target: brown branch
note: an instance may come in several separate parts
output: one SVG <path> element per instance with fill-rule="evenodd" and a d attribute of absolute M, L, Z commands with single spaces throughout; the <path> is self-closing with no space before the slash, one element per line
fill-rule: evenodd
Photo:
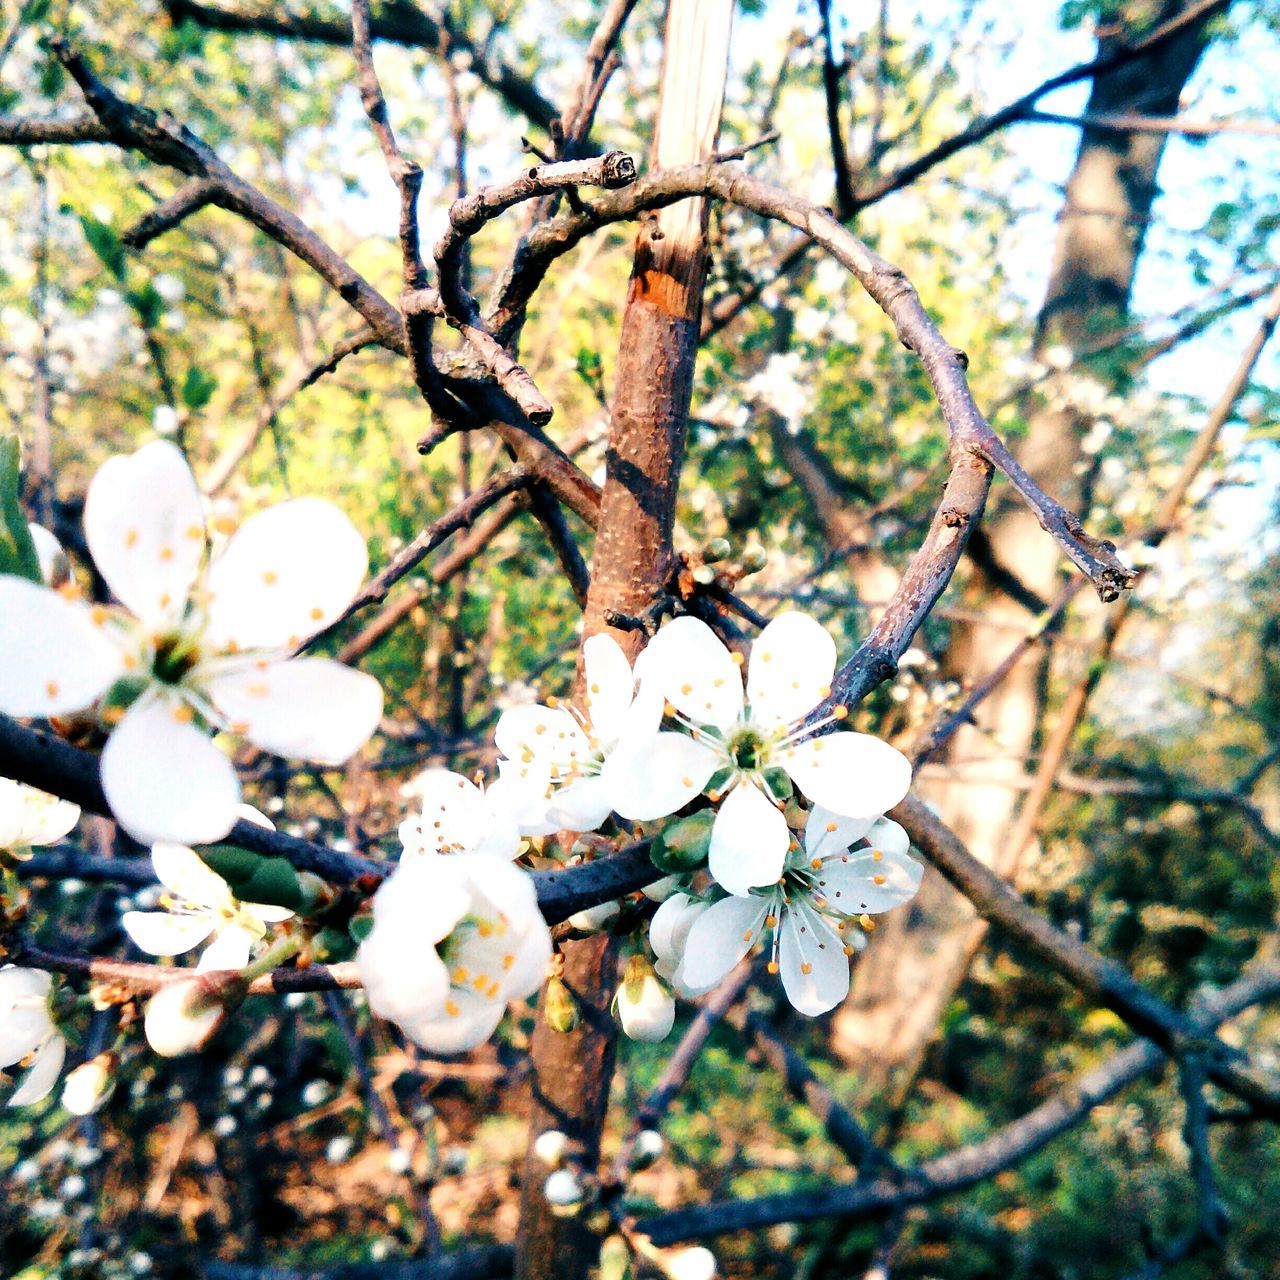
<path fill-rule="evenodd" d="M 0 145 L 26 146 L 48 143 L 52 144 L 75 145 L 87 143 L 104 143 L 112 140 L 109 131 L 92 114 L 83 114 L 68 119 L 19 117 L 10 115 L 0 115 Z"/>
<path fill-rule="evenodd" d="M 372 38 L 401 46 L 423 48 L 443 58 L 453 50 L 468 59 L 467 69 L 515 110 L 548 129 L 558 112 L 528 79 L 503 62 L 485 56 L 463 32 L 458 30 L 446 13 L 434 17 L 420 5 L 391 1 L 371 17 Z M 220 7 L 187 0 L 163 0 L 164 9 L 175 26 L 187 20 L 205 28 L 233 34 L 262 34 L 278 39 L 306 41 L 346 47 L 352 43 L 352 24 L 337 15 L 330 19 L 318 16 L 290 14 L 275 4 L 257 9 Z"/>
<path fill-rule="evenodd" d="M 175 228 L 188 217 L 207 207 L 213 201 L 217 185 L 205 178 L 193 178 L 178 189 L 173 195 L 157 204 L 131 227 L 122 233 L 121 240 L 129 248 L 140 251 L 156 238 Z"/>
<path fill-rule="evenodd" d="M 583 72 L 573 96 L 560 115 L 559 122 L 564 158 L 573 158 L 588 136 L 601 96 L 610 76 L 617 66 L 616 48 L 623 28 L 638 0 L 610 0 L 585 51 Z"/>
<path fill-rule="evenodd" d="M 1280 137 L 1280 124 L 1265 121 L 1247 120 L 1194 120 L 1179 116 L 1165 117 L 1144 115 L 1136 112 L 1102 113 L 1071 116 L 1036 110 L 1025 115 L 1026 121 L 1059 124 L 1088 129 L 1124 133 L 1159 133 L 1198 137 L 1204 137 L 1230 133 L 1266 137 Z"/>
<path fill-rule="evenodd" d="M 855 202 L 854 183 L 840 118 L 841 94 L 843 70 L 836 62 L 831 17 L 831 0 L 818 0 L 818 8 L 821 19 L 824 45 L 823 62 L 823 79 L 829 140 L 834 172 L 837 217 L 847 218 Z"/>

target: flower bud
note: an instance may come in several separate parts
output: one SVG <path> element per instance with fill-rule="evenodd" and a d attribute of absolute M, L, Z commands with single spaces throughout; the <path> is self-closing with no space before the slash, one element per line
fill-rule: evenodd
<path fill-rule="evenodd" d="M 547 1130 L 538 1135 L 533 1144 L 533 1153 L 541 1161 L 553 1169 L 558 1168 L 563 1162 L 569 1141 L 566 1134 L 558 1130 Z"/>
<path fill-rule="evenodd" d="M 748 574 L 758 572 L 764 568 L 768 561 L 767 553 L 763 547 L 758 544 L 754 544 L 745 548 L 740 561 L 742 570 Z"/>
<path fill-rule="evenodd" d="M 580 911 L 569 917 L 568 922 L 572 927 L 582 932 L 592 933 L 599 932 L 620 912 L 620 904 L 616 901 L 608 901 Z"/>
<path fill-rule="evenodd" d="M 712 538 L 704 547 L 702 554 L 704 562 L 709 564 L 724 560 L 731 552 L 731 545 L 728 540 L 723 537 Z"/>
<path fill-rule="evenodd" d="M 65 1079 L 62 1095 L 63 1106 L 73 1115 L 86 1116 L 95 1112 L 110 1098 L 115 1086 L 113 1076 L 116 1066 L 115 1055 L 109 1052 L 100 1054 L 71 1071 Z"/>
<path fill-rule="evenodd" d="M 702 586 L 710 586 L 716 581 L 717 573 L 713 566 L 705 564 L 695 567 L 692 571 L 692 577 L 695 583 Z"/>
<path fill-rule="evenodd" d="M 675 1014 L 675 1001 L 669 990 L 660 982 L 648 960 L 637 954 L 628 963 L 627 972 L 616 998 L 618 1012 L 625 1034 L 631 1039 L 648 1042 L 658 1042 L 666 1038 L 673 1026 Z"/>
<path fill-rule="evenodd" d="M 665 1153 L 665 1141 L 660 1133 L 653 1129 L 645 1129 L 638 1134 L 632 1149 L 631 1162 L 632 1169 L 646 1169 Z"/>
<path fill-rule="evenodd" d="M 577 1175 L 569 1169 L 561 1169 L 550 1174 L 544 1185 L 544 1194 L 550 1205 L 555 1216 L 562 1217 L 573 1217 L 581 1210 L 584 1200 L 584 1193 L 582 1185 Z"/>
<path fill-rule="evenodd" d="M 246 993 L 247 985 L 235 971 L 223 971 L 167 984 L 153 996 L 147 1008 L 144 1021 L 146 1037 L 153 1050 L 162 1056 L 175 1057 L 203 1049 Z"/>
<path fill-rule="evenodd" d="M 713 1280 L 717 1273 L 717 1264 L 714 1254 L 704 1247 L 694 1246 L 677 1250 L 663 1257 L 660 1263 L 669 1280 Z"/>
<path fill-rule="evenodd" d="M 642 887 L 641 891 L 645 898 L 658 903 L 663 902 L 681 887 L 681 881 L 675 876 L 669 875 L 648 885 Z"/>
<path fill-rule="evenodd" d="M 544 1014 L 547 1023 L 553 1030 L 563 1033 L 572 1032 L 579 1024 L 581 1017 L 577 1002 L 561 978 L 554 976 L 548 980 L 544 1006 Z"/>

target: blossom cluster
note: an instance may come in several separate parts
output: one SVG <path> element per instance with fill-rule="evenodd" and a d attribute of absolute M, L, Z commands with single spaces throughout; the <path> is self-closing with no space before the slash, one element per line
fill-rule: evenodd
<path fill-rule="evenodd" d="M 882 816 L 905 796 L 912 776 L 908 759 L 881 739 L 846 728 L 847 709 L 830 701 L 837 654 L 832 637 L 810 616 L 788 611 L 765 626 L 745 663 L 704 622 L 682 615 L 661 628 L 635 662 L 605 633 L 585 640 L 581 706 L 548 702 L 508 707 L 496 723 L 497 770 L 488 787 L 446 769 L 428 769 L 412 785 L 416 809 L 398 828 L 402 855 L 352 929 L 369 1006 L 429 1052 L 470 1049 L 492 1035 L 510 1003 L 530 997 L 548 978 L 547 1021 L 566 1030 L 578 1014 L 556 973 L 551 936 L 521 856 L 554 832 L 616 840 L 645 824 L 656 865 L 648 949 L 632 954 L 615 1003 L 624 1031 L 638 1039 L 661 1040 L 674 1025 L 674 998 L 709 991 L 747 954 L 762 948 L 794 1007 L 815 1016 L 843 1000 L 869 918 L 911 899 L 922 878 L 903 828 Z M 305 929 L 292 919 L 299 905 L 248 901 L 193 847 L 220 842 L 239 819 L 271 825 L 240 802 L 235 768 L 214 739 L 229 732 L 270 751 L 329 764 L 347 759 L 376 730 L 383 702 L 377 681 L 328 659 L 296 656 L 301 643 L 344 614 L 368 568 L 364 541 L 341 511 L 317 499 L 291 500 L 252 517 L 222 545 L 211 548 L 199 491 L 181 452 L 164 440 L 102 466 L 90 486 L 85 513 L 86 542 L 117 606 L 83 599 L 54 540 L 36 530 L 43 583 L 0 574 L 0 711 L 55 720 L 101 742 L 103 791 L 120 826 L 148 846 L 162 894 L 123 914 L 124 931 L 143 953 L 168 957 L 205 947 L 193 976 L 167 983 L 151 1003 L 145 1030 L 159 1053 L 199 1048 L 258 973 L 297 951 Z M 13 966 L 0 972 L 0 1067 L 26 1061 L 32 1069 L 13 1100 L 31 1101 L 52 1089 L 66 1048 L 53 1013 L 50 975 Z M 76 808 L 0 779 L 0 849 L 58 840 L 78 819 Z M 569 920 L 573 929 L 600 929 L 619 916 L 618 904 L 604 903 Z M 101 1065 L 67 1096 L 97 1097 Z"/>

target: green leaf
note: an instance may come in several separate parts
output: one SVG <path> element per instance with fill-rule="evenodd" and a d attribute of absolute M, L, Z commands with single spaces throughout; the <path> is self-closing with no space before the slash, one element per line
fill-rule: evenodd
<path fill-rule="evenodd" d="M 26 518 L 21 506 L 20 442 L 16 434 L 0 438 L 0 573 L 23 577 L 35 583 L 42 583 L 39 560 Z"/>
<path fill-rule="evenodd" d="M 217 378 L 196 367 L 192 367 L 185 377 L 181 394 L 185 405 L 193 411 L 197 411 L 207 405 L 218 385 Z"/>
<path fill-rule="evenodd" d="M 95 254 L 117 280 L 123 282 L 126 271 L 126 255 L 124 245 L 112 227 L 87 214 L 81 214 L 80 221 L 88 244 Z"/>
<path fill-rule="evenodd" d="M 164 312 L 164 300 L 149 280 L 141 289 L 128 291 L 125 298 L 138 316 L 140 324 L 146 329 L 153 329 L 159 324 Z"/>
<path fill-rule="evenodd" d="M 41 21 L 48 15 L 52 6 L 52 0 L 26 0 L 19 13 L 19 23 L 24 25 Z"/>
<path fill-rule="evenodd" d="M 297 872 L 287 860 L 279 857 L 262 856 L 233 845 L 213 845 L 199 851 L 200 858 L 228 883 L 234 895 L 241 900 L 282 906 L 297 911 L 304 908 L 308 899 Z"/>

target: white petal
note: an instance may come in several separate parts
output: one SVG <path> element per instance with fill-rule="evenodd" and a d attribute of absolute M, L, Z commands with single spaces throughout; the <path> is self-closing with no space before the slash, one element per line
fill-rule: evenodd
<path fill-rule="evenodd" d="M 784 989 L 791 1004 L 800 1012 L 810 1016 L 816 1016 L 836 1006 L 847 996 L 850 981 L 849 960 L 844 951 L 844 941 L 816 912 L 806 906 L 798 905 L 784 912 L 779 945 L 779 963 Z"/>
<path fill-rule="evenodd" d="M 747 686 L 751 719 L 770 727 L 791 723 L 802 718 L 829 693 L 836 662 L 836 647 L 832 638 L 818 622 L 802 612 L 786 612 L 773 619 L 764 629 L 752 647 Z"/>
<path fill-rule="evenodd" d="M 125 913 L 122 919 L 123 926 L 135 945 L 148 954 L 160 956 L 174 956 L 183 954 L 203 942 L 213 930 L 213 919 L 207 915 L 172 914 L 167 912 L 145 912 L 131 911 Z"/>
<path fill-rule="evenodd" d="M 487 794 L 494 809 L 510 816 L 522 835 L 533 836 L 551 834 L 557 830 L 557 824 L 548 817 L 551 790 L 549 765 L 545 761 L 528 763 L 500 759 L 497 763 L 499 778 L 489 785 Z"/>
<path fill-rule="evenodd" d="M 758 896 L 726 898 L 712 905 L 697 918 L 690 929 L 685 944 L 682 969 L 684 981 L 694 990 L 706 990 L 720 982 L 760 939 L 762 924 L 768 912 L 769 899 Z"/>
<path fill-rule="evenodd" d="M 274 648 L 293 645 L 332 623 L 353 600 L 368 567 L 365 540 L 342 511 L 323 499 L 305 498 L 280 503 L 253 516 L 239 529 L 209 569 L 210 637 L 219 648 L 233 642 L 243 649 Z"/>
<path fill-rule="evenodd" d="M 85 709 L 104 694 L 125 669 L 122 653 L 93 622 L 89 610 L 48 589 L 17 577 L 0 575 L 0 711 L 20 717 L 61 715 Z"/>
<path fill-rule="evenodd" d="M 540 916 L 531 926 L 517 948 L 514 961 L 506 973 L 503 985 L 503 998 L 507 1000 L 526 998 L 537 992 L 547 977 L 547 969 L 552 956 L 551 933 Z"/>
<path fill-rule="evenodd" d="M 472 896 L 471 913 L 480 917 L 502 917 L 515 924 L 518 930 L 523 931 L 531 920 L 540 917 L 534 883 L 528 872 L 506 859 L 484 854 L 471 854 L 451 860 L 470 889 Z"/>
<path fill-rule="evenodd" d="M 12 1107 L 32 1104 L 45 1098 L 53 1089 L 56 1084 L 65 1059 L 66 1042 L 62 1035 L 54 1033 L 41 1047 L 25 1078 L 9 1099 L 8 1106 Z"/>
<path fill-rule="evenodd" d="M 569 773 L 591 754 L 591 745 L 573 717 L 566 710 L 534 704 L 512 708 L 502 713 L 495 730 L 495 742 L 503 756 L 520 765 L 540 768 L 545 764 L 550 765 L 550 777 L 552 782 Z"/>
<path fill-rule="evenodd" d="M 181 708 L 176 700 L 158 696 L 135 703 L 111 734 L 101 759 L 102 785 L 114 816 L 131 836 L 145 845 L 160 842 L 207 844 L 224 838 L 236 821 L 240 787 L 231 763 L 198 728 L 180 718 Z"/>
<path fill-rule="evenodd" d="M 886 911 L 903 904 L 915 896 L 923 874 L 923 865 L 903 853 L 869 849 L 860 849 L 826 859 L 818 872 L 817 884 L 835 910 L 852 914 L 863 913 L 874 914 Z"/>
<path fill-rule="evenodd" d="M 248 903 L 241 903 L 242 910 L 264 924 L 278 923 L 293 917 L 295 913 L 289 908 L 272 904 Z"/>
<path fill-rule="evenodd" d="M 625 1034 L 631 1039 L 652 1043 L 662 1041 L 671 1032 L 676 1012 L 675 1001 L 669 991 L 650 973 L 641 980 L 639 999 L 632 1001 L 628 983 L 624 982 L 618 990 L 617 999 L 618 1014 Z"/>
<path fill-rule="evenodd" d="M 52 976 L 48 971 L 26 967 L 6 965 L 0 968 L 0 1019 L 18 1000 L 46 1000 L 52 985 Z"/>
<path fill-rule="evenodd" d="M 904 827 L 893 820 L 883 817 L 876 821 L 866 835 L 870 848 L 902 855 L 907 854 L 910 848 L 910 838 Z"/>
<path fill-rule="evenodd" d="M 156 627 L 177 619 L 183 612 L 207 544 L 200 495 L 189 466 L 179 449 L 167 441 L 153 441 L 131 455 L 110 458 L 98 471 L 89 486 L 84 513 L 85 534 L 93 560 L 117 598 L 140 619 Z"/>
<path fill-rule="evenodd" d="M 278 755 L 334 765 L 343 763 L 365 744 L 380 722 L 383 703 L 382 687 L 375 678 L 330 659 L 306 657 L 226 669 L 203 678 L 201 684 L 233 731 L 261 748 Z"/>
<path fill-rule="evenodd" d="M 443 1015 L 401 1024 L 406 1034 L 428 1052 L 448 1054 L 464 1052 L 476 1047 L 490 1037 L 500 1022 L 505 1011 L 505 1005 L 502 1001 L 484 999 L 466 991 L 455 991 L 450 995 Z"/>
<path fill-rule="evenodd" d="M 627 739 L 605 762 L 601 774 L 611 791 L 614 810 L 628 820 L 641 821 L 666 817 L 700 794 L 721 762 L 721 754 L 683 734 L 663 732 L 648 738 Z"/>
<path fill-rule="evenodd" d="M 248 964 L 253 945 L 258 939 L 254 933 L 240 925 L 233 923 L 221 929 L 203 953 L 197 966 L 197 972 L 240 969 Z"/>
<path fill-rule="evenodd" d="M 414 938 L 411 932 L 387 929 L 375 920 L 375 925 L 358 950 L 356 961 L 367 995 L 370 1009 L 379 1016 L 402 1025 L 421 1018 L 433 1016 L 441 1010 L 449 988 L 448 974 L 433 945 L 424 937 Z"/>
<path fill-rule="evenodd" d="M 35 523 L 29 523 L 28 527 L 36 552 L 42 579 L 46 585 L 56 587 L 69 578 L 70 568 L 66 554 L 60 542 L 50 531 Z"/>
<path fill-rule="evenodd" d="M 602 776 L 582 778 L 554 792 L 548 810 L 548 818 L 556 823 L 558 828 L 576 832 L 588 832 L 596 830 L 613 811 L 612 788 L 609 780 Z"/>
<path fill-rule="evenodd" d="M 183 845 L 162 842 L 155 845 L 152 850 L 153 867 L 159 880 L 179 898 L 188 902 L 216 910 L 233 908 L 234 897 L 226 881 L 201 860 L 194 851 Z M 156 954 L 178 954 L 160 952 Z"/>
<path fill-rule="evenodd" d="M 9 843 L 35 846 L 55 843 L 67 834 L 79 820 L 80 810 L 78 806 L 34 788 L 14 784 L 19 788 L 21 803 L 20 819 L 16 835 Z M 4 837 L 0 835 L 0 847 L 5 847 Z"/>
<path fill-rule="evenodd" d="M 415 788 L 421 796 L 421 810 L 400 826 L 401 839 L 407 850 L 435 853 L 487 852 L 510 858 L 518 852 L 519 834 L 514 821 L 506 813 L 493 813 L 484 793 L 465 776 L 444 769 L 429 769 L 415 779 Z"/>
<path fill-rule="evenodd" d="M 746 779 L 735 786 L 720 806 L 713 824 L 708 863 L 710 873 L 721 886 L 732 894 L 746 894 L 752 887 L 772 885 L 781 877 L 791 838 L 784 816 L 752 781 Z"/>
<path fill-rule="evenodd" d="M 684 948 L 690 929 L 708 905 L 683 893 L 674 893 L 661 904 L 650 921 L 649 932 L 649 942 L 660 964 L 670 971 L 663 976 L 670 976 L 675 970 L 683 956 Z"/>
<path fill-rule="evenodd" d="M 623 734 L 632 703 L 635 683 L 630 663 L 616 640 L 608 634 L 598 634 L 587 639 L 583 646 L 583 657 L 588 717 L 597 741 L 602 744 L 614 742 Z"/>
<path fill-rule="evenodd" d="M 52 1031 L 52 1023 L 45 1000 L 41 999 L 37 1002 L 25 1003 L 7 1011 L 0 1023 L 0 1069 L 7 1068 L 20 1061 L 37 1048 Z"/>
<path fill-rule="evenodd" d="M 880 815 L 900 802 L 910 789 L 911 763 L 901 752 L 876 737 L 862 733 L 840 732 L 800 743 L 781 752 L 770 761 L 785 769 L 804 795 L 815 803 L 842 815 L 861 817 Z"/>
<path fill-rule="evenodd" d="M 811 858 L 821 858 L 846 851 L 872 829 L 875 820 L 870 817 L 845 817 L 816 804 L 810 812 L 805 829 L 805 852 Z"/>
<path fill-rule="evenodd" d="M 738 720 L 743 708 L 743 691 L 741 673 L 728 650 L 707 625 L 699 620 L 685 616 L 673 620 L 660 630 L 637 660 L 635 673 L 643 685 L 656 684 L 666 700 L 693 721 L 726 729 Z"/>

